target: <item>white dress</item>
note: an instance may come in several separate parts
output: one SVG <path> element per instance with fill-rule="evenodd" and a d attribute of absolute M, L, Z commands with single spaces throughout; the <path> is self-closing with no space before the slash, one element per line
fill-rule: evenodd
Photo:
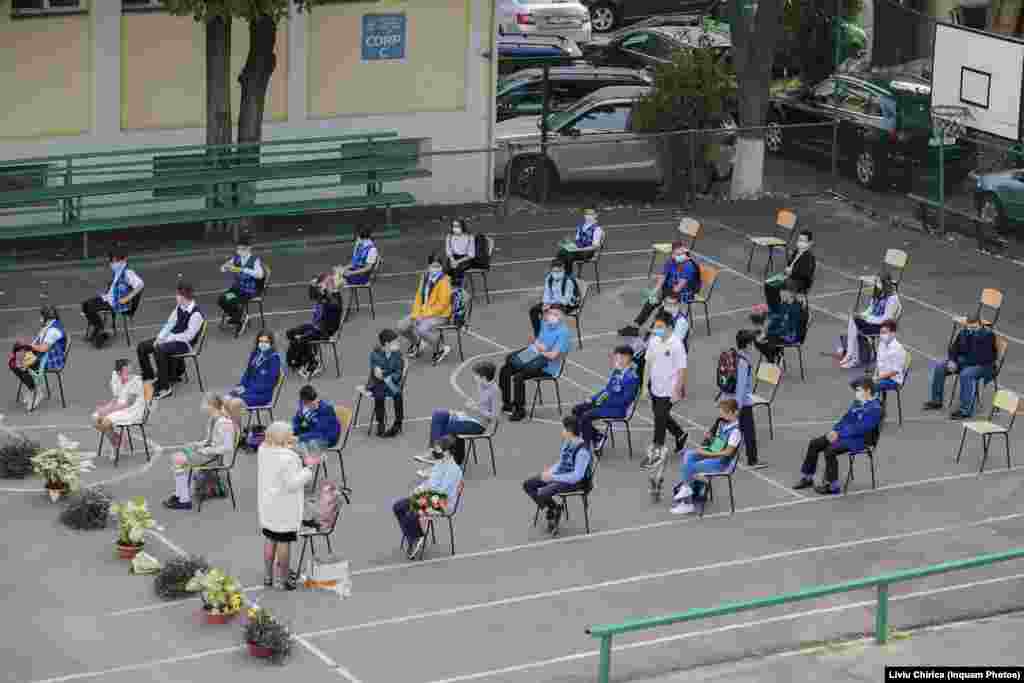
<path fill-rule="evenodd" d="M 142 419 L 145 408 L 145 402 L 143 382 L 141 376 L 137 375 L 132 376 L 127 383 L 122 383 L 117 373 L 113 372 L 111 377 L 110 388 L 115 399 L 123 403 L 134 401 L 127 407 L 110 413 L 107 417 L 113 425 L 118 426 L 137 423 Z"/>

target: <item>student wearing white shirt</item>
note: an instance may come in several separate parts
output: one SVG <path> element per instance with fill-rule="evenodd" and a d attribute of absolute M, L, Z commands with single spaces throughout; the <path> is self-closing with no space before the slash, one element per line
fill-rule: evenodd
<path fill-rule="evenodd" d="M 230 324 L 236 327 L 236 336 L 240 334 L 245 326 L 247 316 L 245 306 L 246 302 L 258 294 L 265 276 L 265 272 L 261 259 L 252 253 L 251 238 L 247 235 L 242 235 L 236 246 L 236 254 L 227 262 L 221 266 L 221 271 L 234 274 L 233 285 L 218 298 L 218 304 L 228 317 Z"/>
<path fill-rule="evenodd" d="M 643 466 L 655 474 L 667 458 L 668 450 L 665 446 L 666 432 L 670 432 L 675 439 L 676 451 L 681 450 L 685 446 L 686 433 L 671 414 L 672 404 L 685 398 L 687 366 L 687 355 L 681 340 L 672 333 L 672 320 L 669 314 L 663 312 L 658 314 L 651 329 L 651 336 L 644 355 L 654 418 L 654 437 Z M 657 476 L 652 474 L 652 493 Z M 657 485 L 660 491 L 660 480 Z"/>
<path fill-rule="evenodd" d="M 159 399 L 171 396 L 171 355 L 191 352 L 192 348 L 191 344 L 196 340 L 205 319 L 194 299 L 194 291 L 192 285 L 180 282 L 176 291 L 176 307 L 161 330 L 157 337 L 139 343 L 136 349 L 144 382 L 155 380 L 155 398 Z M 150 359 L 151 354 L 155 359 L 157 368 L 155 374 Z"/>
<path fill-rule="evenodd" d="M 454 219 L 451 224 L 450 231 L 446 238 L 445 245 L 447 262 L 446 271 L 455 287 L 462 287 L 465 271 L 474 265 L 476 256 L 475 237 L 469 230 L 465 221 L 460 219 Z"/>
<path fill-rule="evenodd" d="M 897 323 L 892 320 L 886 320 L 880 327 L 875 374 L 874 378 L 884 406 L 887 393 L 901 387 L 905 379 L 907 360 L 908 356 L 905 347 L 896 339 Z"/>
<path fill-rule="evenodd" d="M 86 339 L 100 349 L 109 337 L 104 330 L 104 319 L 100 313 L 104 311 L 113 311 L 119 314 L 127 313 L 131 306 L 131 301 L 140 295 L 145 283 L 134 271 L 127 267 L 127 257 L 122 251 L 112 251 L 109 256 L 109 261 L 112 272 L 112 278 L 106 289 L 94 297 L 83 302 L 81 306 L 82 312 L 88 322 Z"/>

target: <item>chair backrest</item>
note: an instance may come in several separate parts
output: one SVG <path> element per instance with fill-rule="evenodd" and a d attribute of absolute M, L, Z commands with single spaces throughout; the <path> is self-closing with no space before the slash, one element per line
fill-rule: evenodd
<path fill-rule="evenodd" d="M 257 280 L 255 296 L 262 297 L 265 292 L 271 277 L 271 268 L 264 262 L 263 264 L 264 278 Z"/>
<path fill-rule="evenodd" d="M 681 236 L 690 238 L 690 248 L 692 249 L 702 234 L 702 224 L 698 221 L 689 217 L 683 217 L 679 223 L 678 230 Z"/>
<path fill-rule="evenodd" d="M 985 288 L 982 292 L 980 300 L 980 305 L 995 309 L 999 309 L 1001 307 L 1003 300 L 1003 293 L 999 290 L 991 288 Z"/>
<path fill-rule="evenodd" d="M 64 336 L 65 342 L 65 346 L 64 361 L 63 365 L 59 368 L 55 368 L 55 370 L 61 371 L 66 368 L 69 361 L 72 348 L 72 337 L 65 332 Z"/>
<path fill-rule="evenodd" d="M 405 360 L 403 366 L 401 381 L 400 386 L 404 393 L 406 386 L 410 368 L 410 362 L 407 360 Z"/>
<path fill-rule="evenodd" d="M 570 315 L 578 320 L 579 317 L 582 313 L 586 303 L 588 295 L 591 289 L 590 283 L 584 280 L 577 278 L 576 281 L 578 289 L 578 299 L 579 303 L 574 312 L 570 314 Z"/>
<path fill-rule="evenodd" d="M 993 415 L 997 410 L 1005 412 L 1012 416 L 1016 416 L 1019 409 L 1020 400 L 1018 395 L 1011 391 L 1005 389 L 1001 389 L 995 393 L 993 400 Z"/>
<path fill-rule="evenodd" d="M 281 393 L 286 381 L 286 373 L 285 368 L 288 366 L 283 362 L 280 367 L 281 368 L 279 374 L 275 387 L 271 406 L 276 408 Z"/>
<path fill-rule="evenodd" d="M 768 400 L 772 402 L 781 382 L 782 375 L 782 371 L 780 367 L 773 363 L 762 362 L 758 365 L 755 377 L 755 381 L 753 387 L 755 390 L 759 383 L 762 382 L 772 385 L 772 393 Z"/>
<path fill-rule="evenodd" d="M 487 243 L 487 256 L 489 260 L 492 257 L 495 249 L 495 241 L 493 235 L 484 235 Z"/>
<path fill-rule="evenodd" d="M 720 269 L 705 263 L 700 263 L 699 265 L 701 280 L 701 290 L 699 295 L 706 300 L 709 298 L 717 282 L 718 277 L 720 273 Z"/>
<path fill-rule="evenodd" d="M 383 259 L 378 250 L 377 260 L 376 260 L 371 268 L 369 273 L 368 284 L 376 282 L 378 275 L 381 270 L 383 266 Z"/>
<path fill-rule="evenodd" d="M 141 424 L 147 424 L 155 393 L 155 385 L 151 382 L 144 382 L 143 387 L 144 410 L 141 420 Z"/>
<path fill-rule="evenodd" d="M 884 263 L 894 282 L 897 286 L 901 282 L 908 260 L 908 255 L 905 251 L 897 249 L 888 249 L 885 254 Z"/>
<path fill-rule="evenodd" d="M 993 373 L 995 378 L 998 378 L 1005 361 L 1006 356 L 1009 348 L 1009 340 L 1000 335 L 996 335 L 995 341 L 996 349 L 996 361 L 994 365 Z"/>
<path fill-rule="evenodd" d="M 464 480 L 460 480 L 456 493 L 456 498 L 452 507 L 446 514 L 445 516 L 454 517 L 460 509 L 464 492 Z"/>
<path fill-rule="evenodd" d="M 779 229 L 791 234 L 797 223 L 797 217 L 795 213 L 788 209 L 780 209 L 777 213 L 776 224 Z"/>
<path fill-rule="evenodd" d="M 334 411 L 336 416 L 342 428 L 343 435 L 336 447 L 339 452 L 343 450 L 347 444 L 353 425 L 353 411 L 345 406 L 335 404 Z"/>
<path fill-rule="evenodd" d="M 194 353 L 197 355 L 201 354 L 206 342 L 208 327 L 208 321 L 204 318 L 197 336 L 197 342 L 193 349 Z"/>
<path fill-rule="evenodd" d="M 135 315 L 140 305 L 145 290 L 145 286 L 130 300 L 128 310 L 124 313 L 130 318 L 134 318 Z"/>

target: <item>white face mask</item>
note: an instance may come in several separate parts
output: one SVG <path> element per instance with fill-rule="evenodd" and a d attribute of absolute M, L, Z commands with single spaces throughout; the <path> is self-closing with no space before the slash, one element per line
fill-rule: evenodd
<path fill-rule="evenodd" d="M 866 391 L 862 390 L 857 390 L 855 393 L 855 399 L 861 402 L 866 402 L 868 399 L 868 395 Z"/>
<path fill-rule="evenodd" d="M 677 314 L 680 310 L 680 306 L 677 304 L 673 305 L 664 305 L 663 310 L 673 316 Z"/>
<path fill-rule="evenodd" d="M 258 344 L 258 349 L 265 352 L 270 350 L 271 346 L 270 343 L 264 342 L 262 342 Z"/>
<path fill-rule="evenodd" d="M 590 225 L 596 223 L 596 215 L 590 214 L 584 214 L 584 224 Z"/>
<path fill-rule="evenodd" d="M 463 229 L 462 227 L 457 225 L 453 225 L 451 229 L 453 235 L 459 235 L 463 234 Z"/>
<path fill-rule="evenodd" d="M 179 307 L 184 307 L 187 305 L 187 301 L 184 297 L 180 295 L 176 295 L 176 300 L 178 308 Z"/>
<path fill-rule="evenodd" d="M 804 239 L 798 239 L 796 244 L 798 251 L 806 251 L 810 246 L 810 242 Z"/>
<path fill-rule="evenodd" d="M 432 276 L 439 275 L 442 271 L 442 267 L 439 265 L 431 265 L 428 269 L 428 273 Z"/>
<path fill-rule="evenodd" d="M 894 339 L 894 335 L 890 333 L 881 333 L 879 336 L 880 341 L 885 344 L 888 344 Z"/>
<path fill-rule="evenodd" d="M 386 350 L 393 352 L 398 352 L 400 349 L 400 342 L 396 341 L 391 343 L 386 346 Z"/>
<path fill-rule="evenodd" d="M 547 326 L 552 327 L 557 326 L 560 321 L 560 318 L 555 316 L 545 316 L 544 320 Z"/>
<path fill-rule="evenodd" d="M 248 249 L 239 248 L 236 252 L 241 259 L 245 259 L 249 257 L 251 253 Z"/>

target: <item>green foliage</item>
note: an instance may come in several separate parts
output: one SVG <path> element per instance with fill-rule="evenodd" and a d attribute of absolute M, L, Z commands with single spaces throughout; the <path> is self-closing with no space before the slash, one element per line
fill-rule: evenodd
<path fill-rule="evenodd" d="M 123 545 L 141 545 L 144 541 L 145 531 L 154 527 L 156 523 L 149 512 L 147 503 L 143 497 L 139 496 L 128 501 L 114 504 L 111 508 L 111 512 L 118 517 L 119 526 L 118 533 L 118 542 Z"/>
<path fill-rule="evenodd" d="M 239 581 L 219 569 L 214 568 L 207 571 L 198 571 L 186 586 L 186 591 L 200 593 L 205 608 L 213 614 L 234 614 L 240 610 L 242 598 Z"/>
<path fill-rule="evenodd" d="M 634 128 L 641 132 L 659 132 L 710 127 L 726 113 L 728 105 L 736 93 L 735 73 L 709 49 L 678 50 L 671 64 L 659 66 L 655 73 L 653 92 L 639 100 L 634 113 Z"/>
<path fill-rule="evenodd" d="M 195 21 L 204 22 L 211 18 L 221 17 L 225 18 L 234 17 L 250 20 L 260 16 L 267 15 L 272 16 L 276 22 L 287 16 L 288 12 L 288 0 L 164 0 L 163 5 L 170 14 L 178 16 L 192 16 Z"/>
<path fill-rule="evenodd" d="M 181 599 L 190 596 L 191 592 L 186 589 L 189 582 L 199 573 L 208 571 L 210 567 L 205 558 L 198 556 L 189 556 L 183 557 L 179 556 L 168 560 L 155 578 L 154 583 L 155 592 L 161 599 L 168 600 Z"/>
<path fill-rule="evenodd" d="M 78 443 L 70 441 L 62 435 L 58 435 L 58 446 L 38 453 L 31 458 L 34 473 L 44 478 L 48 487 L 56 488 L 65 487 L 70 493 L 79 489 L 81 473 L 94 470 L 94 463 L 90 460 L 84 460 L 77 451 Z"/>
<path fill-rule="evenodd" d="M 804 27 L 806 21 L 816 16 L 820 19 L 832 17 L 834 4 L 830 2 L 826 5 L 814 0 L 787 0 L 784 6 L 783 23 L 786 32 L 792 35 L 798 35 Z M 844 18 L 852 20 L 861 15 L 864 5 L 863 0 L 843 0 Z"/>
<path fill-rule="evenodd" d="M 246 642 L 270 649 L 272 653 L 270 660 L 275 663 L 282 664 L 288 658 L 291 653 L 293 637 L 289 628 L 272 615 L 270 611 L 257 606 L 248 610 L 246 623 L 243 627 L 243 637 Z"/>
<path fill-rule="evenodd" d="M 32 471 L 32 457 L 40 451 L 40 445 L 21 435 L 17 435 L 0 448 L 0 478 L 22 479 L 28 476 Z"/>
<path fill-rule="evenodd" d="M 107 528 L 112 501 L 110 496 L 100 487 L 89 487 L 74 495 L 68 501 L 68 506 L 60 513 L 60 520 L 67 527 L 78 530 L 91 530 Z"/>

